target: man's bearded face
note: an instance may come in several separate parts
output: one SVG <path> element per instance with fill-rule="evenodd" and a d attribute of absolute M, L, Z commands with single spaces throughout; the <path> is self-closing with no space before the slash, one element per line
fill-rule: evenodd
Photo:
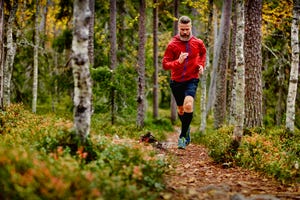
<path fill-rule="evenodd" d="M 185 24 L 183 24 L 179 23 L 178 26 L 180 38 L 183 41 L 188 41 L 190 39 L 191 35 L 191 27 L 192 29 L 191 23 Z"/>

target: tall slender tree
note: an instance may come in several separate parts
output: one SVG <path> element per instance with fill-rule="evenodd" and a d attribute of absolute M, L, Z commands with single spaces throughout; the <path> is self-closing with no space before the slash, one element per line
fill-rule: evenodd
<path fill-rule="evenodd" d="M 7 24 L 6 37 L 7 42 L 6 43 L 7 49 L 3 70 L 3 106 L 5 107 L 10 105 L 11 91 L 11 80 L 14 62 L 16 51 L 17 46 L 13 36 L 14 31 L 13 31 L 16 14 L 18 8 L 18 4 L 17 0 L 14 0 L 13 3 L 12 8 L 10 11 L 8 20 Z"/>
<path fill-rule="evenodd" d="M 158 61 L 158 21 L 158 9 L 157 0 L 153 0 L 153 61 L 154 65 L 153 82 L 153 115 L 154 119 L 157 119 L 158 117 L 158 106 L 159 108 L 158 95 L 159 88 L 158 79 L 158 74 L 159 70 Z"/>
<path fill-rule="evenodd" d="M 89 67 L 88 45 L 89 35 L 89 21 L 91 17 L 91 12 L 89 8 L 89 0 L 74 0 L 74 13 L 73 11 L 74 18 L 74 24 L 72 46 L 72 65 L 74 81 L 74 124 L 77 135 L 80 137 L 82 142 L 85 142 L 90 130 L 90 124 L 92 111 L 92 101 L 91 103 L 92 95 L 92 85 Z"/>
<path fill-rule="evenodd" d="M 235 49 L 236 65 L 236 74 L 235 72 L 236 77 L 234 77 L 235 81 L 233 82 L 236 84 L 234 88 L 236 89 L 236 95 L 235 104 L 234 102 L 235 108 L 232 110 L 235 110 L 234 115 L 235 119 L 234 120 L 235 124 L 234 125 L 234 139 L 240 144 L 243 133 L 244 121 L 244 112 L 245 114 L 244 107 L 244 99 L 245 91 L 244 93 L 245 85 L 245 71 L 244 48 L 244 29 L 245 25 L 244 14 L 244 0 L 236 0 L 236 12 L 237 22 L 236 45 Z"/>
<path fill-rule="evenodd" d="M 175 122 L 177 118 L 177 107 L 175 99 L 172 93 L 171 94 L 171 103 L 170 101 L 171 105 L 170 104 L 171 108 L 171 122 L 174 123 L 175 123 Z M 174 17 L 178 19 L 179 17 L 179 2 L 181 1 L 177 0 L 174 0 Z M 178 32 L 178 27 L 177 20 L 173 22 L 173 35 L 176 35 Z"/>
<path fill-rule="evenodd" d="M 230 124 L 234 124 L 236 109 L 235 111 L 236 105 L 236 87 L 235 89 L 237 79 L 236 74 L 236 47 L 237 27 L 237 14 L 238 16 L 237 9 L 237 0 L 233 0 L 232 19 L 231 37 L 230 46 L 230 56 L 228 72 L 228 90 L 227 88 L 228 93 L 227 98 L 228 98 L 227 102 L 227 107 L 228 111 L 227 115 L 228 123 Z"/>
<path fill-rule="evenodd" d="M 229 40 L 230 32 L 230 20 L 231 14 L 232 0 L 224 0 L 223 5 L 221 22 L 219 38 L 218 41 L 221 46 L 221 49 L 218 60 L 216 90 L 216 99 L 214 111 L 214 118 L 215 122 L 214 124 L 215 128 L 218 128 L 224 124 L 226 115 L 226 92 L 227 88 L 226 79 L 226 74 L 228 65 L 229 51 L 229 44 L 230 38 Z"/>
<path fill-rule="evenodd" d="M 137 100 L 138 104 L 137 123 L 137 127 L 141 128 L 144 126 L 145 110 L 145 100 L 146 102 L 145 93 L 145 54 L 146 34 L 146 1 L 144 0 L 139 0 L 140 4 L 139 11 L 139 29 L 138 33 L 139 37 L 138 60 L 138 95 Z"/>
<path fill-rule="evenodd" d="M 0 109 L 4 108 L 3 107 L 3 63 L 4 51 L 3 46 L 4 48 L 3 41 L 4 21 L 4 1 L 2 0 L 0 0 Z"/>
<path fill-rule="evenodd" d="M 293 15 L 291 29 L 291 40 L 292 58 L 290 74 L 289 85 L 288 95 L 287 97 L 286 126 L 287 130 L 291 131 L 293 132 L 295 128 L 295 106 L 297 91 L 298 76 L 299 66 L 299 32 L 300 10 L 300 0 L 294 0 L 293 3 Z"/>
<path fill-rule="evenodd" d="M 116 4 L 116 0 L 110 0 L 110 18 L 109 22 L 110 28 L 110 68 L 112 71 L 112 75 L 111 80 L 113 83 L 114 75 L 114 71 L 116 67 L 117 63 L 117 44 L 116 21 L 117 11 Z M 115 90 L 113 86 L 110 89 L 111 111 L 111 124 L 114 124 L 115 120 L 115 112 L 116 108 L 115 103 Z"/>
<path fill-rule="evenodd" d="M 262 55 L 261 51 L 262 37 L 261 29 L 262 23 L 262 0 L 247 0 L 245 3 L 245 41 L 244 45 L 245 57 L 245 122 L 244 126 L 248 128 L 255 127 L 262 127 L 262 63 Z"/>
<path fill-rule="evenodd" d="M 36 7 L 34 27 L 35 32 L 34 39 L 34 57 L 33 76 L 33 82 L 32 97 L 33 95 L 32 102 L 32 112 L 35 113 L 36 113 L 37 100 L 38 88 L 38 63 L 39 45 L 39 9 L 40 5 L 39 4 L 39 0 L 36 0 Z"/>
<path fill-rule="evenodd" d="M 210 66 L 210 56 L 211 42 L 210 38 L 211 30 L 213 19 L 213 0 L 209 0 L 208 3 L 208 9 L 209 11 L 208 16 L 207 31 L 204 40 L 206 44 L 207 53 L 206 54 L 207 56 L 205 69 L 201 78 L 201 99 L 200 103 L 201 111 L 201 118 L 200 129 L 199 129 L 201 133 L 205 133 L 204 132 L 206 128 L 207 120 L 207 111 L 206 107 L 207 97 L 207 91 L 206 87 L 207 83 L 207 78 Z"/>
<path fill-rule="evenodd" d="M 219 60 L 219 56 L 221 48 L 220 42 L 218 41 L 219 39 L 218 19 L 218 13 L 216 9 L 213 10 L 213 15 L 215 20 L 213 21 L 214 37 L 213 56 L 212 69 L 210 75 L 210 83 L 208 93 L 208 99 L 206 109 L 206 115 L 208 115 L 208 114 L 212 108 L 215 102 L 216 94 L 216 80 L 218 64 Z"/>

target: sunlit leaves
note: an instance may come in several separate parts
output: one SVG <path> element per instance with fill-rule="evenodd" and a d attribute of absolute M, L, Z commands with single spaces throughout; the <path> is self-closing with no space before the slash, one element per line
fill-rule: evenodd
<path fill-rule="evenodd" d="M 269 35 L 273 33 L 277 29 L 283 32 L 287 31 L 286 30 L 286 26 L 290 26 L 289 24 L 291 19 L 292 13 L 293 4 L 292 0 L 289 0 L 285 1 L 267 1 L 263 3 L 263 10 L 262 8 L 263 14 L 263 22 L 262 31 L 264 36 Z"/>
<path fill-rule="evenodd" d="M 196 0 L 198 1 L 190 0 L 186 0 L 181 4 L 186 5 L 187 5 L 191 7 L 196 9 L 198 12 L 200 16 L 200 18 L 196 20 L 199 20 L 204 23 L 207 23 L 208 19 L 207 17 L 209 12 L 208 7 L 208 0 Z"/>

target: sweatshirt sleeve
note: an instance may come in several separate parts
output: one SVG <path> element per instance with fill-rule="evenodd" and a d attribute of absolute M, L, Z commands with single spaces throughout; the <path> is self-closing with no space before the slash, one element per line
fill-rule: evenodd
<path fill-rule="evenodd" d="M 198 65 L 202 65 L 204 69 L 206 62 L 206 48 L 202 40 L 201 40 L 199 44 L 199 50 L 200 48 L 199 55 Z"/>
<path fill-rule="evenodd" d="M 178 59 L 174 53 L 173 53 L 172 49 L 172 45 L 169 44 L 167 47 L 166 52 L 165 50 L 164 56 L 162 61 L 163 67 L 164 70 L 168 70 L 176 68 L 181 66 L 181 65 L 178 60 Z"/>

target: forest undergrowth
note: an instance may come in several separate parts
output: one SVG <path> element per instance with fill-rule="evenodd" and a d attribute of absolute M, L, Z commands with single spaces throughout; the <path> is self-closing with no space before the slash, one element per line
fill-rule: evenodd
<path fill-rule="evenodd" d="M 105 123 L 99 117 L 92 119 L 92 130 L 87 142 L 83 145 L 72 130 L 72 120 L 50 114 L 36 115 L 25 109 L 23 105 L 15 104 L 0 113 L 0 147 L 2 154 L 0 161 L 0 199 L 50 199 L 68 199 L 72 198 L 87 199 L 159 199 L 166 189 L 166 183 L 163 175 L 170 171 L 169 167 L 173 161 L 167 156 L 163 156 L 150 146 L 142 144 L 138 141 L 141 135 L 149 131 L 154 133 L 158 140 L 165 140 L 167 136 L 163 134 L 172 131 L 172 125 L 166 120 L 161 120 L 146 122 L 146 128 L 142 130 L 137 130 L 134 125 L 126 125 L 112 126 Z M 247 130 L 239 149 L 232 150 L 231 143 L 232 127 L 225 127 L 215 131 L 209 131 L 205 134 L 195 133 L 193 139 L 193 143 L 203 144 L 207 147 L 209 155 L 213 158 L 216 163 L 232 166 L 240 166 L 262 172 L 280 181 L 284 184 L 298 184 L 300 179 L 299 163 L 300 153 L 300 133 L 288 133 L 281 128 L 253 130 Z"/>

